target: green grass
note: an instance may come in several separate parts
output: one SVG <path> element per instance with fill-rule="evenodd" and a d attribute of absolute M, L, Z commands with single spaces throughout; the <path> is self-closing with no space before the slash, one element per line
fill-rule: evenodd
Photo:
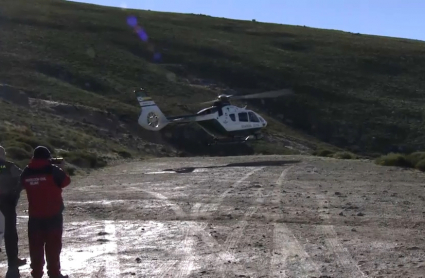
<path fill-rule="evenodd" d="M 315 151 L 314 150 L 313 155 L 322 157 L 326 157 L 340 159 L 358 159 L 362 157 L 351 152 L 345 151 L 336 151 L 328 149 L 319 149 Z"/>
<path fill-rule="evenodd" d="M 6 150 L 8 159 L 16 163 L 21 167 L 25 167 L 31 159 L 34 148 L 41 145 L 46 146 L 51 152 L 53 156 L 60 156 L 65 158 L 67 168 L 69 173 L 76 173 L 77 168 L 88 169 L 92 169 L 102 167 L 107 165 L 107 161 L 111 159 L 111 154 L 115 154 L 115 159 L 124 159 L 132 157 L 134 151 L 115 142 L 102 138 L 97 137 L 96 134 L 91 134 L 90 128 L 64 126 L 62 120 L 52 115 L 37 113 L 36 115 L 23 109 L 0 101 L 0 140 L 1 144 Z"/>
<path fill-rule="evenodd" d="M 186 81 L 196 78 L 206 79 L 244 93 L 292 87 L 297 95 L 288 98 L 248 101 L 248 107 L 258 111 L 270 121 L 267 133 L 279 137 L 284 137 L 309 146 L 317 152 L 321 149 L 329 149 L 335 157 L 352 158 L 357 155 L 377 156 L 399 149 L 406 153 L 425 149 L 425 128 L 423 122 L 425 75 L 425 43 L 420 41 L 364 35 L 332 30 L 324 30 L 306 27 L 233 20 L 192 14 L 180 14 L 118 9 L 56 0 L 37 0 L 28 5 L 26 0 L 1 1 L 2 43 L 0 47 L 0 81 L 23 89 L 32 97 L 57 100 L 75 104 L 81 104 L 109 111 L 127 122 L 136 121 L 139 111 L 132 89 L 143 86 L 154 98 L 164 113 L 188 113 L 187 109 L 175 105 L 209 100 L 215 97 L 219 92 L 200 86 L 192 86 Z M 118 145 L 107 138 L 97 136 L 88 128 L 78 129 L 56 120 L 52 122 L 45 118 L 22 119 L 24 112 L 15 112 L 13 120 L 19 125 L 37 124 L 44 129 L 52 128 L 43 135 L 20 135 L 18 143 L 2 138 L 0 142 L 30 152 L 28 140 L 39 140 L 54 147 L 72 150 L 81 148 L 85 152 L 96 153 L 124 148 L 124 158 L 136 150 Z M 133 14 L 150 37 L 148 43 L 141 41 L 125 21 Z M 289 150 L 268 142 L 254 145 L 252 153 L 285 153 Z M 183 150 L 188 151 L 201 135 L 196 128 L 191 138 L 174 139 Z M 62 139 L 55 128 L 70 132 L 72 139 Z M 161 60 L 154 61 L 154 52 L 161 53 Z M 25 154 L 15 151 L 18 158 Z"/>

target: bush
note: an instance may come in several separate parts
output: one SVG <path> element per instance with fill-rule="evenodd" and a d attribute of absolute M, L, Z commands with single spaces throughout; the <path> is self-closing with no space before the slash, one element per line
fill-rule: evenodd
<path fill-rule="evenodd" d="M 55 152 L 55 148 L 49 143 L 45 140 L 41 138 L 37 138 L 32 136 L 28 136 L 14 132 L 3 132 L 5 133 L 0 133 L 0 141 L 4 141 L 3 145 L 6 146 L 14 147 L 23 148 L 28 152 L 32 152 L 35 147 L 39 146 L 43 146 L 47 147 L 53 154 Z M 30 158 L 33 155 L 31 154 L 32 155 L 28 157 Z"/>
<path fill-rule="evenodd" d="M 425 170 L 425 159 L 420 161 L 416 164 L 415 163 L 415 167 L 416 169 L 424 172 Z"/>
<path fill-rule="evenodd" d="M 70 163 L 79 167 L 84 168 L 99 168 L 103 167 L 107 165 L 107 162 L 102 158 L 97 156 L 96 154 L 82 151 L 73 151 L 66 153 L 62 153 L 62 156 Z"/>
<path fill-rule="evenodd" d="M 4 143 L 4 147 L 9 148 L 13 147 L 25 150 L 27 152 L 32 154 L 33 150 L 33 148 L 29 145 L 28 144 L 16 141 L 7 141 L 5 142 Z M 29 159 L 31 156 L 28 157 L 28 158 Z"/>
<path fill-rule="evenodd" d="M 18 136 L 20 137 L 16 138 L 16 141 L 24 143 L 32 147 L 33 149 L 39 146 L 44 146 L 49 149 L 49 150 L 51 153 L 55 153 L 55 148 L 49 143 L 44 140 L 33 137 Z"/>
<path fill-rule="evenodd" d="M 358 156 L 352 153 L 348 152 L 338 152 L 332 155 L 333 158 L 342 159 L 357 159 L 358 157 Z"/>
<path fill-rule="evenodd" d="M 408 154 L 408 155 L 396 153 L 391 153 L 380 157 L 375 160 L 375 163 L 382 166 L 393 166 L 407 168 L 414 168 L 418 170 L 423 171 L 425 172 L 425 152 L 413 152 L 415 153 Z"/>
<path fill-rule="evenodd" d="M 65 171 L 71 176 L 75 175 L 76 169 L 75 167 L 71 167 L 67 166 L 66 168 L 65 166 Z"/>
<path fill-rule="evenodd" d="M 31 153 L 22 148 L 16 147 L 11 147 L 6 149 L 7 155 L 8 156 L 13 160 L 23 160 L 27 159 L 28 160 L 32 157 Z"/>
<path fill-rule="evenodd" d="M 58 148 L 67 149 L 73 148 L 73 142 L 69 140 L 65 140 L 60 138 L 49 138 L 47 141 L 54 147 Z"/>
<path fill-rule="evenodd" d="M 393 153 L 391 153 L 380 157 L 375 160 L 375 163 L 382 166 L 394 166 L 408 168 L 412 168 L 415 166 L 407 158 L 405 155 L 401 154 Z"/>
<path fill-rule="evenodd" d="M 317 156 L 326 157 L 331 157 L 334 153 L 332 151 L 325 149 L 320 149 L 313 152 L 313 155 Z"/>
<path fill-rule="evenodd" d="M 131 158 L 132 156 L 133 155 L 129 152 L 124 150 L 117 151 L 117 153 L 123 158 Z"/>
<path fill-rule="evenodd" d="M 408 155 L 407 154 L 407 158 L 411 163 L 413 165 L 417 165 L 420 161 L 425 160 L 425 152 L 415 152 Z"/>

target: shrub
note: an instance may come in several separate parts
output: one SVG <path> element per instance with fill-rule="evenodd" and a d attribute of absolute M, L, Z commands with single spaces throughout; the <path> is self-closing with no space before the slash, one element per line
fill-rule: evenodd
<path fill-rule="evenodd" d="M 76 169 L 77 168 L 73 167 L 67 166 L 66 168 L 65 166 L 65 171 L 71 176 L 75 175 Z"/>
<path fill-rule="evenodd" d="M 393 153 L 391 153 L 380 157 L 375 160 L 375 163 L 382 166 L 394 166 L 401 167 L 412 168 L 415 166 L 407 158 L 405 155 L 401 154 Z"/>
<path fill-rule="evenodd" d="M 415 164 L 415 168 L 418 170 L 423 171 L 425 171 L 425 159 L 423 160 L 422 160 Z"/>
<path fill-rule="evenodd" d="M 415 152 L 408 155 L 407 154 L 407 158 L 411 163 L 412 165 L 416 165 L 421 161 L 425 159 L 425 152 Z"/>
<path fill-rule="evenodd" d="M 51 144 L 46 141 L 45 140 L 33 137 L 31 137 L 19 136 L 19 137 L 15 139 L 19 142 L 25 143 L 33 148 L 35 148 L 39 146 L 43 146 L 47 147 L 50 151 L 51 153 L 55 153 L 55 149 Z"/>
<path fill-rule="evenodd" d="M 13 147 L 25 150 L 27 152 L 32 154 L 33 150 L 33 148 L 29 145 L 28 144 L 16 141 L 7 141 L 3 143 L 6 148 L 10 148 Z M 30 156 L 26 158 L 28 158 L 28 159 L 32 156 Z"/>
<path fill-rule="evenodd" d="M 22 148 L 16 147 L 11 147 L 6 149 L 7 155 L 13 160 L 25 160 L 25 159 L 29 160 L 31 157 L 32 156 L 31 153 Z"/>
<path fill-rule="evenodd" d="M 333 153 L 333 158 L 342 159 L 357 159 L 358 157 L 358 156 L 352 153 L 348 152 L 338 152 L 334 154 Z"/>
<path fill-rule="evenodd" d="M 121 151 L 117 151 L 117 152 L 121 157 L 126 158 L 131 158 L 132 156 L 133 155 L 129 152 L 124 150 L 119 150 Z"/>
<path fill-rule="evenodd" d="M 413 152 L 415 153 L 408 154 L 408 155 L 396 153 L 391 153 L 380 157 L 375 160 L 375 163 L 382 166 L 393 166 L 407 168 L 414 168 L 418 170 L 423 171 L 425 172 L 425 152 Z"/>
<path fill-rule="evenodd" d="M 102 158 L 97 156 L 96 154 L 82 151 L 72 151 L 67 153 L 63 153 L 62 156 L 70 163 L 79 167 L 84 168 L 99 168 L 103 167 L 107 165 L 107 162 Z"/>
<path fill-rule="evenodd" d="M 326 157 L 331 157 L 334 153 L 332 151 L 325 149 L 320 149 L 313 152 L 313 155 L 317 156 Z"/>
<path fill-rule="evenodd" d="M 69 140 L 65 140 L 60 138 L 50 138 L 46 141 L 49 141 L 47 142 L 53 146 L 53 147 L 65 149 L 69 149 L 73 148 L 73 142 Z"/>

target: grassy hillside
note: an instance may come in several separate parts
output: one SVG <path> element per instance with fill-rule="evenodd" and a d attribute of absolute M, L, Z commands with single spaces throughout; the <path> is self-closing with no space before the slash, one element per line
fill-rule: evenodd
<path fill-rule="evenodd" d="M 132 93 L 133 89 L 141 86 L 150 92 L 165 113 L 187 113 L 190 109 L 175 105 L 210 100 L 220 93 L 235 89 L 239 94 L 291 87 L 296 93 L 295 97 L 248 102 L 248 106 L 259 110 L 271 123 L 267 141 L 254 145 L 254 150 L 240 149 L 241 153 L 260 151 L 265 153 L 289 151 L 282 142 L 291 141 L 315 149 L 329 144 L 363 154 L 384 153 L 400 149 L 408 151 L 425 149 L 425 129 L 422 124 L 425 80 L 425 43 L 406 39 L 388 38 L 304 27 L 261 23 L 253 21 L 240 21 L 196 15 L 126 10 L 55 0 L 36 0 L 29 5 L 23 0 L 8 1 L 0 0 L 1 6 L 0 82 L 20 88 L 32 98 L 48 99 L 73 104 L 80 104 L 105 111 L 127 126 L 124 132 L 150 142 L 169 144 L 192 153 L 206 153 L 204 149 L 190 149 L 202 134 L 192 126 L 165 130 L 160 137 L 128 127 L 137 120 L 139 110 Z M 105 142 L 93 145 L 92 149 L 113 144 L 128 152 L 136 151 L 143 156 L 147 151 L 132 141 L 120 139 L 113 141 L 110 136 L 100 136 L 96 125 L 77 126 L 68 122 L 58 123 L 47 121 L 53 127 L 59 126 L 70 131 L 82 133 Z M 146 32 L 148 40 L 144 40 L 128 23 L 128 16 L 136 16 L 138 25 Z M 44 133 L 34 138 L 49 137 L 55 132 L 44 129 Z M 0 115 L 14 118 L 2 108 Z M 224 147 L 224 152 L 228 153 L 235 148 Z M 38 117 L 33 117 L 30 122 L 38 124 Z M 203 108 L 194 106 L 190 112 Z M 82 149 L 87 149 L 87 143 L 82 143 Z"/>

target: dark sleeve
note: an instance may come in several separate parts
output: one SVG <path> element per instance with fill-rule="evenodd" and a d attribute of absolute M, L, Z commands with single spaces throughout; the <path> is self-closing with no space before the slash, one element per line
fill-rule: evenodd
<path fill-rule="evenodd" d="M 20 169 L 17 165 L 13 163 L 11 166 L 10 171 L 12 178 L 13 178 L 16 185 L 15 190 L 18 193 L 20 193 L 23 189 L 20 177 L 22 173 L 22 169 Z"/>
<path fill-rule="evenodd" d="M 53 178 L 56 184 L 61 188 L 63 188 L 69 185 L 71 181 L 71 180 L 68 174 L 60 168 L 55 165 L 52 165 L 53 169 L 52 174 L 53 174 Z"/>

